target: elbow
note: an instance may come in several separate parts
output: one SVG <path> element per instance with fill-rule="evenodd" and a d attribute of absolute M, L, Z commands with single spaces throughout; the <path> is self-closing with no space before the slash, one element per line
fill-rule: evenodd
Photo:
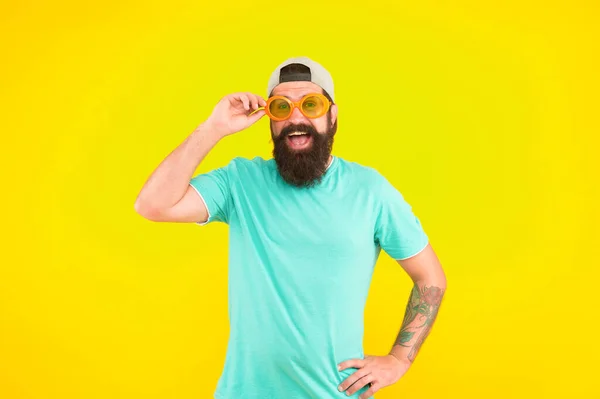
<path fill-rule="evenodd" d="M 444 272 L 440 269 L 438 273 L 429 274 L 428 276 L 414 279 L 414 283 L 418 285 L 430 286 L 434 286 L 446 291 L 447 287 L 447 280 Z"/>
<path fill-rule="evenodd" d="M 440 272 L 438 273 L 425 280 L 430 284 L 435 285 L 441 288 L 445 291 L 447 287 L 447 281 L 445 273 L 440 268 Z"/>
<path fill-rule="evenodd" d="M 134 204 L 134 208 L 135 212 L 144 218 L 151 221 L 161 221 L 162 210 L 156 207 L 151 204 L 143 202 L 138 199 Z"/>
<path fill-rule="evenodd" d="M 441 279 L 440 279 L 439 283 L 438 283 L 441 289 L 445 292 L 447 291 L 447 281 L 445 277 L 445 276 Z"/>

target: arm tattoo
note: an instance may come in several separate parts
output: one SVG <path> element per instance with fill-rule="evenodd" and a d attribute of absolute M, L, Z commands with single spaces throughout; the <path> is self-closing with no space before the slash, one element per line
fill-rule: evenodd
<path fill-rule="evenodd" d="M 405 313 L 401 329 L 394 345 L 398 345 L 412 349 L 408 354 L 408 359 L 413 362 L 421 346 L 427 337 L 431 329 L 437 315 L 444 292 L 441 288 L 434 286 L 428 286 L 424 285 L 420 287 L 415 283 L 412 289 Z"/>

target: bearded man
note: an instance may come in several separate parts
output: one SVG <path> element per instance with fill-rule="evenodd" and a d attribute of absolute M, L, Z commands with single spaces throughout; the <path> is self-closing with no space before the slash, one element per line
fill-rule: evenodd
<path fill-rule="evenodd" d="M 348 397 L 366 399 L 382 388 L 398 381 L 408 370 L 434 322 L 446 287 L 445 275 L 419 220 L 398 190 L 375 169 L 331 155 L 337 127 L 337 110 L 332 77 L 322 65 L 306 57 L 294 57 L 280 64 L 271 74 L 267 89 L 267 100 L 253 93 L 239 92 L 225 96 L 218 102 L 209 118 L 198 126 L 155 170 L 142 189 L 135 203 L 136 212 L 150 220 L 160 222 L 225 223 L 229 225 L 229 309 L 230 331 L 225 364 L 214 394 L 215 399 L 330 399 Z M 363 313 L 374 267 L 382 249 L 399 263 L 414 282 L 399 333 L 389 352 L 380 356 L 365 355 L 363 351 Z M 193 177 L 193 173 L 212 148 L 224 137 L 246 129 L 266 115 L 269 119 L 273 147 L 273 159 L 234 157 L 227 165 Z M 211 248 L 198 250 L 200 256 Z"/>

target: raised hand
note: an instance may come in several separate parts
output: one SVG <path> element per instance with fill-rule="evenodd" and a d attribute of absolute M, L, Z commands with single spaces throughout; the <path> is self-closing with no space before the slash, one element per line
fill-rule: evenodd
<path fill-rule="evenodd" d="M 257 111 L 258 108 L 266 106 L 266 101 L 261 97 L 249 92 L 239 92 L 230 94 L 224 97 L 218 102 L 213 111 L 205 123 L 221 135 L 226 136 L 244 130 L 253 124 L 266 114 L 263 108 Z"/>

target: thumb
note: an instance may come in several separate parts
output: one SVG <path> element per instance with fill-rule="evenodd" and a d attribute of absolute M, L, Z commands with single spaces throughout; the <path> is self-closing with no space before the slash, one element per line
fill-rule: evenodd
<path fill-rule="evenodd" d="M 256 122 L 266 114 L 264 110 L 265 109 L 261 109 L 252 114 L 248 116 L 248 121 L 251 123 L 249 124 L 253 124 Z"/>

